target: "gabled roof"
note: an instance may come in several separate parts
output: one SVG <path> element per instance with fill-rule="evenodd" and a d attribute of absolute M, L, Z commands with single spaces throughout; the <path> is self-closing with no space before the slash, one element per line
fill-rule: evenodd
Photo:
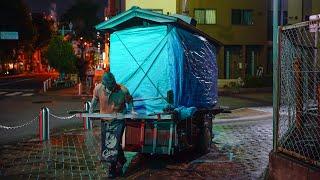
<path fill-rule="evenodd" d="M 187 30 L 200 35 L 204 37 L 210 41 L 213 42 L 219 46 L 222 46 L 222 43 L 215 39 L 198 29 L 193 25 L 195 20 L 187 16 L 179 15 L 170 16 L 158 13 L 148 10 L 142 9 L 138 7 L 135 6 L 130 9 L 114 17 L 95 26 L 96 29 L 100 31 L 108 31 L 110 32 L 119 30 L 135 26 L 138 26 L 140 21 L 137 20 L 144 20 L 150 23 L 159 24 L 171 24 L 176 25 Z M 130 23 L 128 22 L 133 21 Z"/>
<path fill-rule="evenodd" d="M 136 17 L 152 21 L 159 23 L 171 23 L 176 22 L 178 18 L 170 16 L 165 15 L 151 11 L 142 9 L 138 7 L 134 6 L 132 8 L 116 16 L 112 17 L 112 18 L 97 25 L 94 27 L 98 30 L 103 30 L 112 29 L 124 22 Z"/>

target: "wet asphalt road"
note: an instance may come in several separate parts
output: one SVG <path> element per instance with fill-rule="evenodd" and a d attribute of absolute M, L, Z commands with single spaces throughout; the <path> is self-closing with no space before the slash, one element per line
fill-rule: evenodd
<path fill-rule="evenodd" d="M 0 80 L 0 90 L 12 90 L 10 91 L 16 90 L 20 90 L 25 91 L 23 90 L 33 91 L 37 92 L 42 89 L 43 83 L 49 76 L 33 76 L 29 75 L 31 76 L 13 77 L 1 77 Z"/>

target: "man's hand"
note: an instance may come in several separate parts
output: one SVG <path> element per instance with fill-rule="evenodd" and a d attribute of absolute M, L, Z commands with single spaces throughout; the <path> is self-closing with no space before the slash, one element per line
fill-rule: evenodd
<path fill-rule="evenodd" d="M 94 110 L 97 104 L 98 100 L 97 98 L 93 97 L 91 101 L 91 106 L 89 110 L 89 113 L 93 113 Z"/>
<path fill-rule="evenodd" d="M 135 119 L 138 115 L 138 113 L 134 111 L 134 109 L 132 107 L 131 114 L 133 119 Z"/>

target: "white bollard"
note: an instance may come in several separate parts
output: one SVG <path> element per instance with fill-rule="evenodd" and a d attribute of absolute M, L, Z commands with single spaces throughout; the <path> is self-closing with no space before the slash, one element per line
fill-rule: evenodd
<path fill-rule="evenodd" d="M 48 78 L 46 81 L 46 92 L 49 88 L 48 86 L 49 82 L 48 84 Z"/>
<path fill-rule="evenodd" d="M 51 78 L 49 78 L 48 81 L 48 88 L 51 88 L 51 84 L 52 86 L 51 82 Z"/>
<path fill-rule="evenodd" d="M 46 92 L 46 81 L 44 81 L 43 84 L 43 91 Z"/>
<path fill-rule="evenodd" d="M 78 85 L 78 95 L 81 96 L 82 94 L 82 84 L 80 82 Z"/>

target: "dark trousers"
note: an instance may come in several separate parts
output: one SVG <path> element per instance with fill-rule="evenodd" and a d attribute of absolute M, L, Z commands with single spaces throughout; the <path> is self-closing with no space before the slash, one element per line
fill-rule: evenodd
<path fill-rule="evenodd" d="M 124 130 L 125 126 L 125 122 L 126 121 L 122 120 L 115 119 L 111 121 L 101 121 L 101 141 L 102 139 L 101 147 L 102 145 L 101 151 L 102 159 L 111 165 L 111 166 L 113 170 L 119 161 L 122 164 L 125 160 L 124 153 L 121 145 L 122 137 Z"/>

